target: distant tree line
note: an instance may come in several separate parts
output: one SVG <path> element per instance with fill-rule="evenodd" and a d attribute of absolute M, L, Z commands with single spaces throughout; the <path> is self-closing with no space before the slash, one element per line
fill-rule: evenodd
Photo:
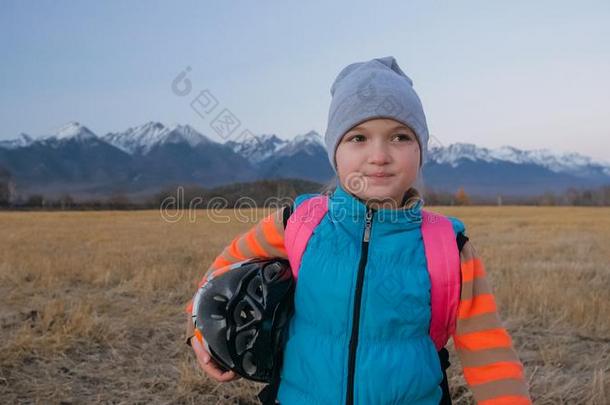
<path fill-rule="evenodd" d="M 52 210 L 123 210 L 146 209 L 156 208 L 152 202 L 132 202 L 126 195 L 120 194 L 114 194 L 106 198 L 99 198 L 83 200 L 76 200 L 69 194 L 64 194 L 58 197 L 48 197 L 38 193 L 31 194 L 26 197 L 16 197 L 9 207 L 15 209 L 31 209 L 35 210 L 39 209 Z"/>
<path fill-rule="evenodd" d="M 550 206 L 610 206 L 610 184 L 596 188 L 585 188 L 581 189 L 573 187 L 567 189 L 564 193 L 545 192 L 539 195 L 531 196 L 512 196 L 508 195 L 485 196 L 469 195 L 462 186 L 454 193 L 444 191 L 426 190 L 424 196 L 427 205 L 527 205 Z"/>
<path fill-rule="evenodd" d="M 610 206 L 610 184 L 596 189 L 585 189 L 569 188 L 566 192 L 562 194 L 546 193 L 539 198 L 538 201 L 540 205 L 564 205 L 587 206 Z"/>
<path fill-rule="evenodd" d="M 318 183 L 297 179 L 264 180 L 246 183 L 237 183 L 209 189 L 194 185 L 175 185 L 153 194 L 146 198 L 132 199 L 127 193 L 116 191 L 109 196 L 86 199 L 78 199 L 67 193 L 52 197 L 37 193 L 25 195 L 18 195 L 15 190 L 15 185 L 10 172 L 0 166 L 0 208 L 7 209 L 44 210 L 122 210 L 157 209 L 168 204 L 175 208 L 209 208 L 260 207 L 272 204 L 281 205 L 293 200 L 298 194 L 320 192 L 324 186 Z M 463 206 L 468 205 L 536 205 L 555 206 L 559 205 L 574 206 L 610 206 L 610 185 L 590 189 L 569 188 L 563 193 L 546 192 L 537 196 L 526 197 L 504 196 L 484 196 L 470 195 L 464 187 L 459 187 L 455 192 L 439 191 L 427 189 L 422 192 L 427 206 L 443 205 Z"/>
<path fill-rule="evenodd" d="M 280 179 L 278 180 L 267 180 L 245 183 L 237 183 L 215 188 L 206 188 L 195 185 L 177 185 L 166 188 L 145 198 L 134 199 L 129 197 L 127 193 L 116 192 L 108 197 L 103 197 L 84 199 L 78 199 L 67 193 L 54 197 L 46 196 L 40 193 L 29 194 L 24 196 L 14 196 L 3 208 L 30 210 L 42 209 L 49 210 L 122 210 L 157 209 L 168 204 L 175 208 L 213 208 L 218 209 L 240 207 L 261 207 L 266 204 L 281 205 L 293 200 L 299 194 L 317 192 L 322 188 L 322 184 L 298 179 Z"/>

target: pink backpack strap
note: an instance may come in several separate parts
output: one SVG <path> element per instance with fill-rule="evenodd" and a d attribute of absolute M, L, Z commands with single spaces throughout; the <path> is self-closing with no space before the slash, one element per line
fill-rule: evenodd
<path fill-rule="evenodd" d="M 432 313 L 430 329 L 430 335 L 437 350 L 442 349 L 455 331 L 457 312 L 460 296 L 461 283 L 459 250 L 456 242 L 456 238 L 451 221 L 444 216 L 437 213 L 422 210 L 422 233 L 426 258 L 431 282 L 431 305 Z"/>
<path fill-rule="evenodd" d="M 324 195 L 319 195 L 307 199 L 299 204 L 289 218 L 286 225 L 284 236 L 284 241 L 294 279 L 297 280 L 303 254 L 314 229 L 320 222 L 328 210 L 328 197 Z"/>

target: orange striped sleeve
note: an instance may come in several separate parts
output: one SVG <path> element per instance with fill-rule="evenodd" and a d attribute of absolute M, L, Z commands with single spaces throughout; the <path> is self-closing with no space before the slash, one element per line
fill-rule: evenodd
<path fill-rule="evenodd" d="M 519 404 L 532 404 L 523 366 L 514 349 L 512 339 L 499 318 L 497 305 L 482 262 L 476 254 L 471 242 L 467 241 L 461 252 L 461 265 L 462 287 L 456 322 L 456 328 L 453 338 L 457 354 L 463 368 L 464 377 L 477 403 L 488 405 Z"/>
<path fill-rule="evenodd" d="M 510 337 L 504 328 L 498 326 L 498 328 L 463 334 L 456 333 L 454 337 L 455 346 L 460 349 L 472 351 L 503 347 L 511 347 L 512 342 Z"/>
<path fill-rule="evenodd" d="M 283 208 L 282 207 L 264 218 L 246 232 L 238 235 L 232 240 L 214 260 L 199 283 L 198 284 L 199 288 L 204 285 L 207 280 L 211 275 L 216 276 L 230 270 L 230 266 L 235 263 L 252 258 L 269 258 L 276 257 L 288 259 L 284 244 Z M 192 312 L 192 299 L 187 302 L 184 311 L 190 315 Z"/>
<path fill-rule="evenodd" d="M 479 258 L 474 257 L 466 260 L 461 264 L 462 270 L 462 277 L 464 282 L 471 281 L 477 278 L 484 277 L 485 273 L 484 268 Z"/>
<path fill-rule="evenodd" d="M 464 367 L 463 371 L 465 377 L 471 384 L 476 385 L 508 378 L 513 379 L 520 379 L 524 378 L 522 365 L 520 363 L 512 362 L 496 362 L 484 366 L 474 367 Z"/>
<path fill-rule="evenodd" d="M 269 252 L 267 252 L 257 240 L 256 229 L 252 229 L 246 233 L 245 237 L 246 243 L 249 249 L 254 253 L 255 257 L 270 257 Z"/>
<path fill-rule="evenodd" d="M 238 246 L 239 241 L 245 236 L 243 235 L 239 235 L 234 238 L 221 254 L 219 257 L 221 257 L 225 260 L 232 264 L 232 259 L 239 261 L 244 260 L 246 256 L 241 252 Z M 225 265 L 227 264 L 223 264 L 223 266 Z"/>
<path fill-rule="evenodd" d="M 213 262 L 209 270 L 215 270 L 230 265 L 233 261 L 222 256 L 222 254 L 216 258 Z"/>
<path fill-rule="evenodd" d="M 511 396 L 506 396 L 498 397 L 494 399 L 479 401 L 478 404 L 481 405 L 528 405 L 532 404 L 530 398 L 525 396 L 518 396 L 515 395 Z"/>
<path fill-rule="evenodd" d="M 458 318 L 463 319 L 475 316 L 486 313 L 496 312 L 496 305 L 494 295 L 488 293 L 478 295 L 470 299 L 463 300 L 459 308 L 458 314 Z"/>

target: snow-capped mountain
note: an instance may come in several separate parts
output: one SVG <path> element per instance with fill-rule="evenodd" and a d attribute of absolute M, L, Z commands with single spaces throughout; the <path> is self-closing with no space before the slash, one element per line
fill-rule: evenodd
<path fill-rule="evenodd" d="M 327 154 L 320 135 L 314 131 L 299 135 L 286 142 L 266 159 L 260 162 L 257 166 L 263 178 L 299 178 L 312 181 L 323 182 L 327 181 L 332 177 L 333 173 L 332 169 L 328 163 Z"/>
<path fill-rule="evenodd" d="M 98 138 L 96 134 L 91 131 L 90 129 L 76 121 L 72 121 L 67 123 L 59 128 L 52 134 L 43 136 L 38 138 L 37 141 L 41 140 L 54 141 L 62 141 L 73 140 L 82 141 L 93 140 Z"/>
<path fill-rule="evenodd" d="M 87 140 L 98 139 L 97 135 L 87 127 L 75 121 L 71 121 L 58 128 L 50 134 L 43 135 L 35 137 L 29 135 L 25 133 L 20 133 L 17 138 L 9 140 L 0 141 L 0 148 L 9 149 L 23 148 L 31 145 L 36 142 L 50 142 L 73 140 Z"/>
<path fill-rule="evenodd" d="M 257 164 L 269 158 L 288 143 L 288 141 L 281 139 L 275 134 L 265 134 L 261 135 L 253 135 L 238 142 L 236 141 L 227 141 L 225 144 L 231 148 L 236 153 L 246 158 L 252 163 Z"/>
<path fill-rule="evenodd" d="M 507 162 L 517 164 L 534 164 L 545 168 L 556 173 L 565 173 L 578 176 L 587 176 L 602 173 L 610 176 L 610 165 L 594 161 L 589 157 L 576 153 L 568 153 L 554 152 L 547 149 L 527 150 L 521 150 L 511 146 L 505 146 L 495 149 L 481 147 L 468 143 L 456 143 L 448 146 L 432 147 L 429 152 L 429 159 L 438 164 L 448 164 L 455 168 L 465 160 L 491 163 L 496 162 Z"/>
<path fill-rule="evenodd" d="M 312 156 L 322 152 L 326 153 L 324 144 L 321 136 L 315 131 L 310 131 L 302 135 L 298 135 L 293 139 L 284 144 L 282 148 L 277 151 L 277 157 L 284 156 L 292 156 L 298 153 L 304 153 Z"/>
<path fill-rule="evenodd" d="M 199 145 L 214 142 L 188 125 L 176 125 L 168 127 L 159 122 L 150 121 L 142 125 L 128 128 L 127 130 L 119 132 L 109 133 L 102 137 L 105 141 L 130 154 L 138 154 L 145 155 L 155 146 L 168 143 L 186 143 L 193 147 Z"/>
<path fill-rule="evenodd" d="M 9 149 L 14 149 L 24 147 L 30 145 L 35 139 L 24 133 L 20 133 L 16 139 L 0 141 L 0 148 Z"/>
<path fill-rule="evenodd" d="M 232 148 L 233 151 L 241 155 L 254 164 L 259 164 L 269 159 L 275 159 L 283 157 L 289 157 L 299 153 L 304 153 L 308 155 L 315 156 L 321 152 L 320 148 L 324 151 L 324 145 L 321 136 L 315 131 L 310 131 L 307 133 L 299 135 L 290 140 L 285 140 L 280 138 L 274 134 L 254 135 L 238 142 L 236 141 L 227 141 L 226 145 Z"/>
<path fill-rule="evenodd" d="M 223 143 L 215 142 L 188 125 L 167 126 L 159 122 L 151 122 L 99 137 L 85 126 L 77 122 L 69 122 L 50 135 L 35 137 L 22 133 L 16 139 L 0 142 L 0 165 L 11 173 L 18 187 L 35 192 L 57 191 L 74 193 L 91 192 L 108 193 L 117 188 L 140 192 L 157 190 L 170 184 L 195 184 L 209 187 L 259 179 L 297 178 L 325 184 L 335 174 L 330 166 L 322 137 L 313 130 L 288 140 L 273 134 L 253 135 L 245 139 Z M 463 143 L 457 143 L 452 145 L 431 147 L 423 173 L 426 187 L 438 191 L 454 192 L 461 186 L 472 195 L 539 195 L 547 191 L 562 192 L 569 187 L 595 187 L 610 183 L 610 165 L 576 153 L 557 153 L 546 149 L 522 150 L 509 146 L 494 149 Z"/>
<path fill-rule="evenodd" d="M 158 142 L 167 131 L 167 128 L 161 123 L 151 121 L 139 126 L 131 127 L 126 130 L 121 132 L 109 133 L 103 136 L 104 140 L 118 148 L 128 153 L 132 154 L 144 149 L 150 148 L 150 146 Z"/>
<path fill-rule="evenodd" d="M 284 140 L 275 135 L 254 135 L 239 142 L 229 140 L 225 144 L 256 167 L 261 178 L 299 178 L 312 181 L 324 182 L 332 176 L 332 169 L 327 161 L 327 155 L 320 135 L 313 130 L 289 140 Z"/>

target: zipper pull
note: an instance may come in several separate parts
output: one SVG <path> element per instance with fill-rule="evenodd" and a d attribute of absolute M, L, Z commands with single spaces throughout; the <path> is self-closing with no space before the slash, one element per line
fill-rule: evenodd
<path fill-rule="evenodd" d="M 368 208 L 366 215 L 365 222 L 364 238 L 363 239 L 364 242 L 368 242 L 370 238 L 371 226 L 373 213 L 371 208 Z"/>

